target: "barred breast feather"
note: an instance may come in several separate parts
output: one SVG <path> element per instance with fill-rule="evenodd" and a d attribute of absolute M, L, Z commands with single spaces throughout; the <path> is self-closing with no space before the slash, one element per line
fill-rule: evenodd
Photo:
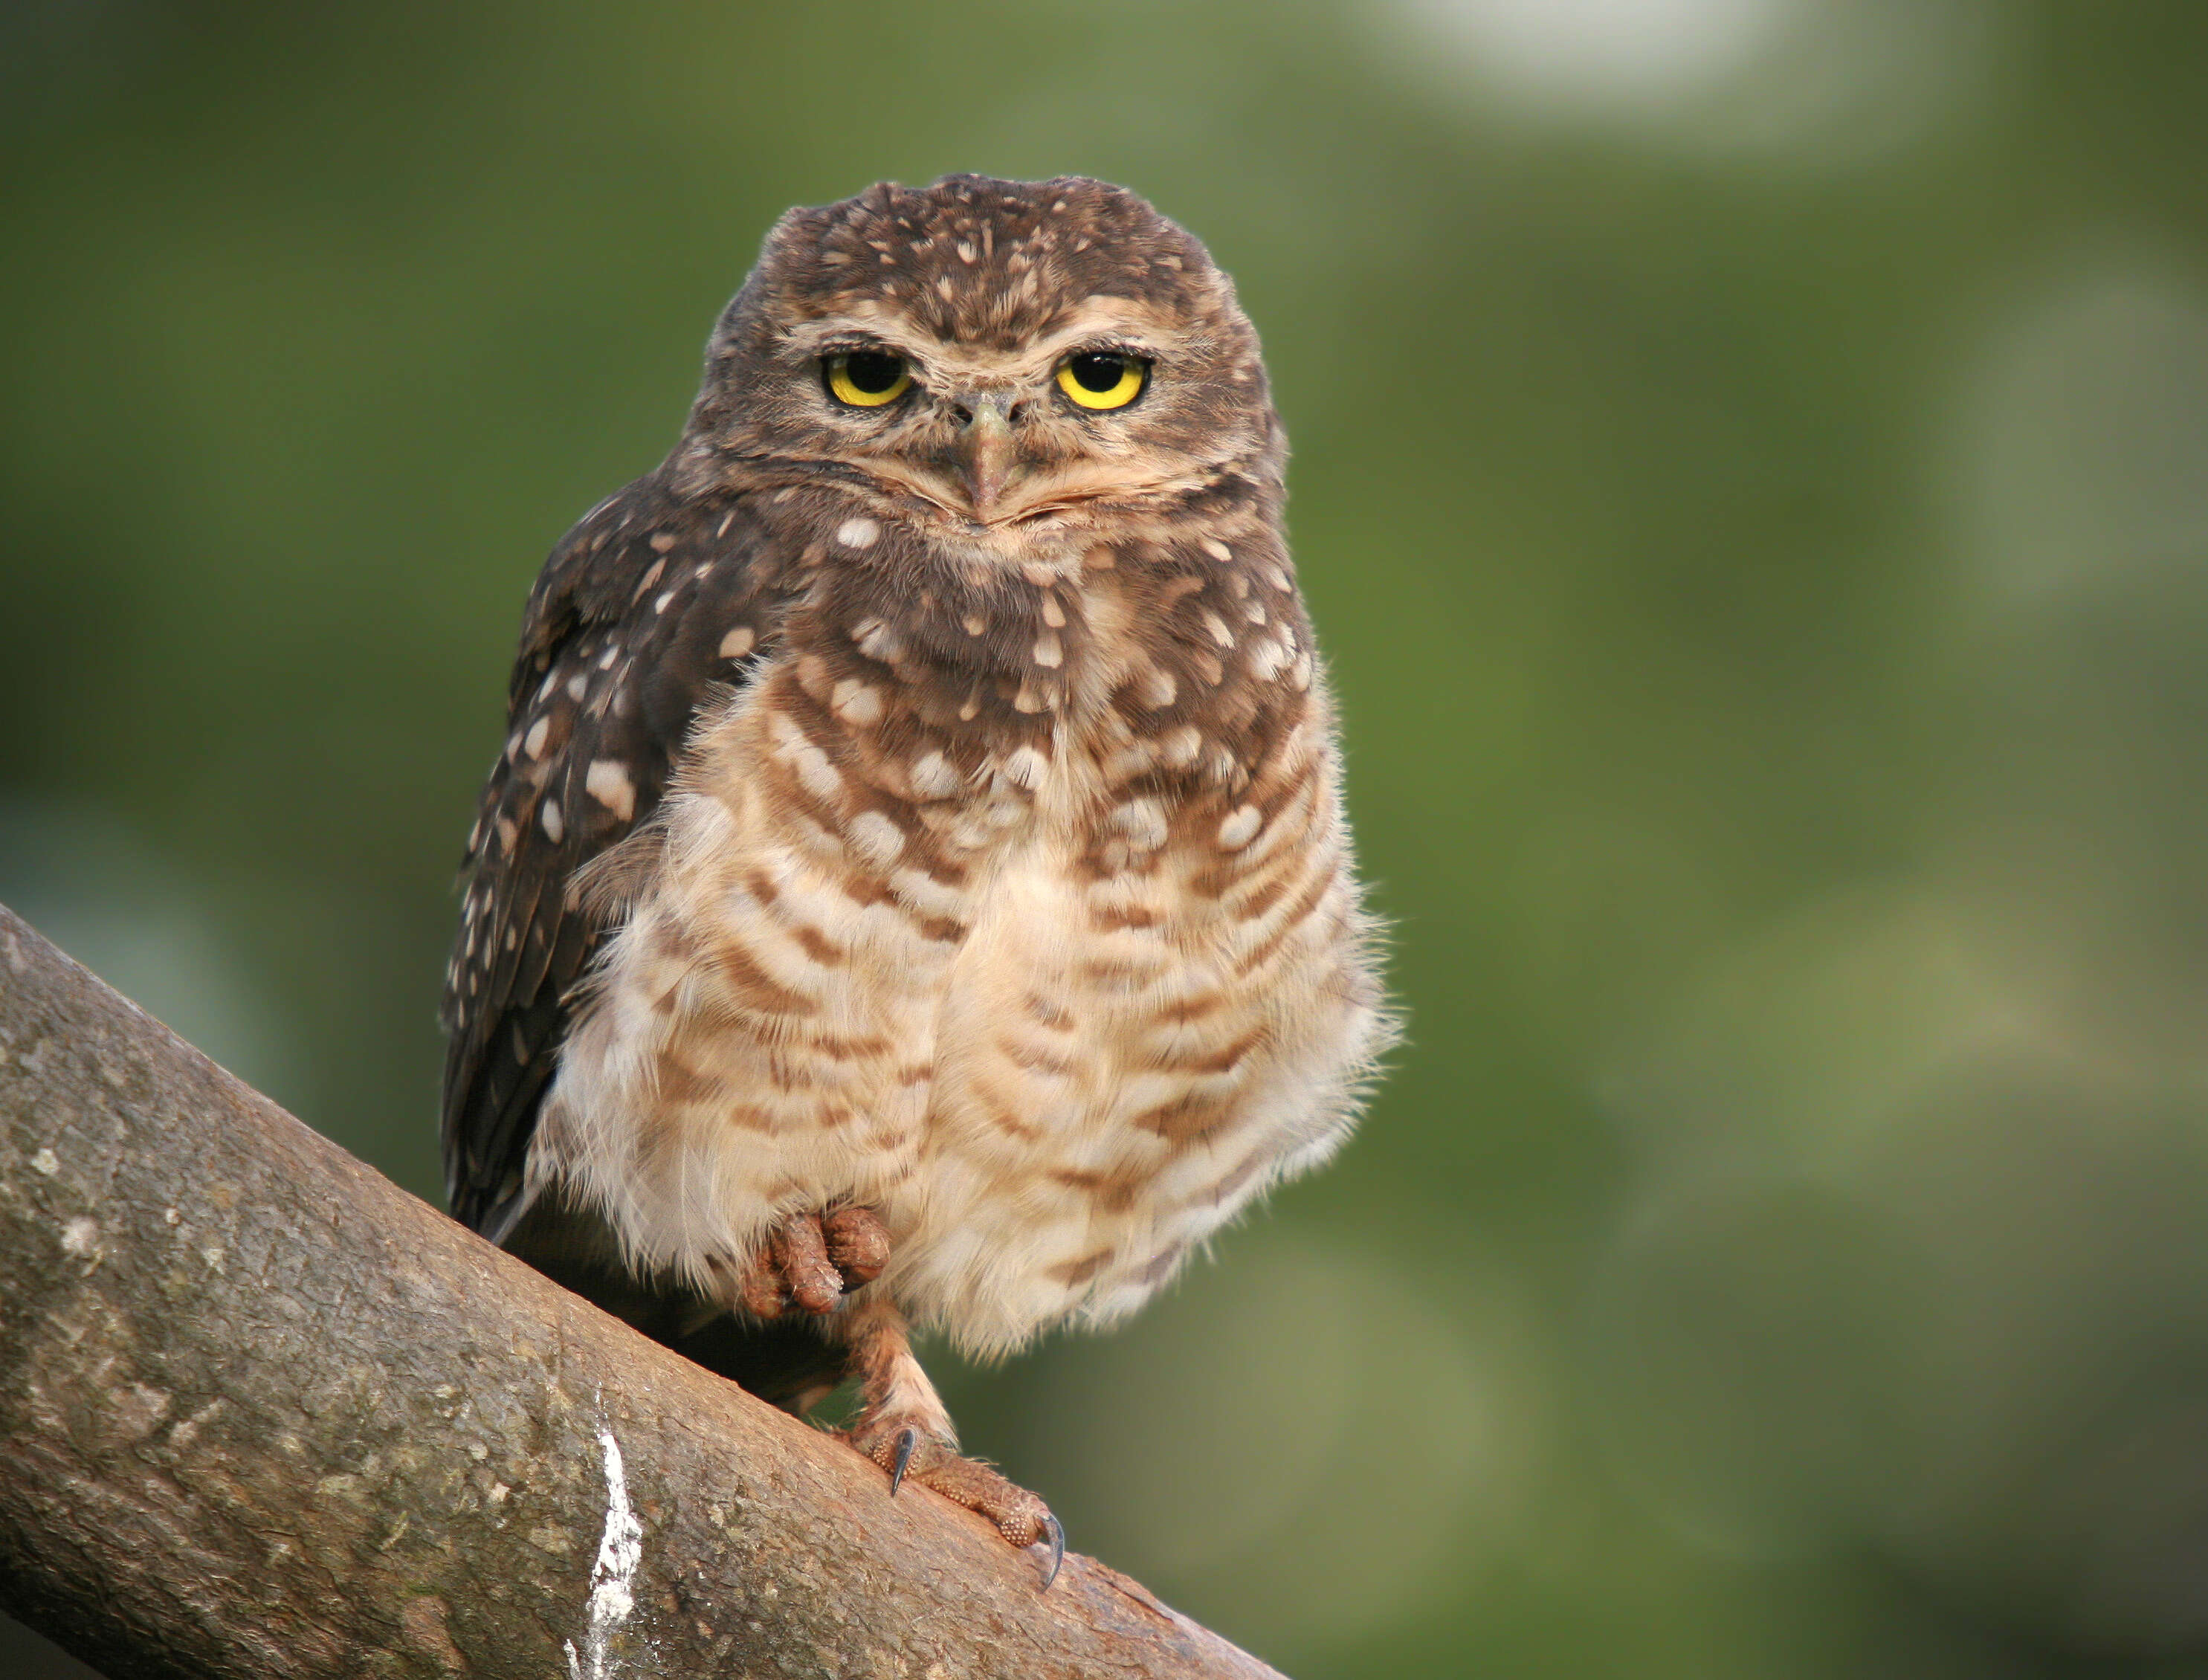
<path fill-rule="evenodd" d="M 599 1211 L 639 1270 L 669 1270 L 723 1299 L 780 1215 L 849 1201 L 879 1209 L 892 1238 L 886 1288 L 910 1316 L 981 1355 L 1005 1352 L 1067 1318 L 1106 1322 L 1134 1309 L 1255 1194 L 1335 1149 L 1389 1029 L 1342 817 L 1331 705 L 1286 556 L 1265 521 L 1245 514 L 1035 558 L 1021 564 L 830 513 L 797 490 L 766 498 L 754 514 L 768 549 L 785 541 L 795 560 L 750 682 L 702 709 L 658 813 L 596 872 L 609 938 L 578 1010 L 528 1161 L 530 1183 Z"/>

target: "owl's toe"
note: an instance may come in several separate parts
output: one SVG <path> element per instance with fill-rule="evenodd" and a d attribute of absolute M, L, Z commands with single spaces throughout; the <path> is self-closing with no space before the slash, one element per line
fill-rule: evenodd
<path fill-rule="evenodd" d="M 890 1251 L 887 1230 L 873 1209 L 843 1206 L 824 1215 L 812 1211 L 787 1216 L 774 1227 L 767 1240 L 734 1281 L 730 1303 L 759 1319 L 774 1320 L 791 1308 L 817 1316 L 834 1311 L 849 1292 L 874 1279 L 887 1264 Z"/>
<path fill-rule="evenodd" d="M 843 1206 L 826 1214 L 819 1221 L 828 1259 L 839 1273 L 846 1293 L 877 1278 L 888 1264 L 891 1251 L 888 1229 L 873 1209 L 859 1206 Z"/>
<path fill-rule="evenodd" d="M 832 1311 L 843 1297 L 843 1279 L 828 1256 L 819 1215 L 811 1213 L 789 1215 L 776 1229 L 768 1245 L 782 1274 L 791 1304 L 803 1311 L 818 1315 Z"/>
<path fill-rule="evenodd" d="M 990 1466 L 963 1457 L 939 1436 L 915 1423 L 879 1422 L 854 1429 L 847 1440 L 890 1473 L 892 1497 L 907 1483 L 925 1486 L 982 1515 L 994 1525 L 1008 1543 L 1023 1549 L 1041 1543 L 1049 1547 L 1042 1584 L 1046 1589 L 1057 1579 L 1065 1551 L 1063 1526 L 1038 1496 L 1009 1481 Z"/>

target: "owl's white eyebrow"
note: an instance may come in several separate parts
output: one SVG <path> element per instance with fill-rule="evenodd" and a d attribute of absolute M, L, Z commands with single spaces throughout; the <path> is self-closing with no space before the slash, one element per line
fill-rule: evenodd
<path fill-rule="evenodd" d="M 1067 351 L 1087 347 L 1105 347 L 1154 358 L 1179 345 L 1182 335 L 1155 313 L 1130 300 L 1092 297 L 1060 330 L 1039 342 L 1053 361 Z"/>
<path fill-rule="evenodd" d="M 837 333 L 823 339 L 809 347 L 809 351 L 823 354 L 876 352 L 896 354 L 904 353 L 894 343 L 873 333 Z"/>
<path fill-rule="evenodd" d="M 909 335 L 896 329 L 903 322 L 849 315 L 807 324 L 789 330 L 785 342 L 798 357 L 814 357 L 873 349 L 904 357 L 921 377 L 1002 377 L 1011 369 L 1041 375 L 1068 353 L 1087 349 L 1111 349 L 1155 361 L 1171 355 L 1173 334 L 1145 330 L 1135 310 L 1115 298 L 1084 309 L 1055 332 L 1012 353 L 978 352 Z"/>

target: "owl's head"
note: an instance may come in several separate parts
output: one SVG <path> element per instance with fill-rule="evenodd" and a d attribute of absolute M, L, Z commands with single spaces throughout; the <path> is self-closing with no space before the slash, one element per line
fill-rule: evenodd
<path fill-rule="evenodd" d="M 692 447 L 774 481 L 837 483 L 886 513 L 965 537 L 1009 544 L 1097 528 L 1131 513 L 1203 495 L 1223 477 L 1277 483 L 1282 446 L 1256 337 L 1227 279 L 1195 238 L 1129 191 L 1084 177 L 1029 183 L 955 175 L 920 190 L 884 183 L 835 206 L 789 212 L 770 234 L 759 263 L 716 328 L 689 435 Z"/>

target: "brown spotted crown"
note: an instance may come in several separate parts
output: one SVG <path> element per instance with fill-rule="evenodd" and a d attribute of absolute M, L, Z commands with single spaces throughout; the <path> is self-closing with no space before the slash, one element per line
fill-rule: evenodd
<path fill-rule="evenodd" d="M 1139 301 L 1165 315 L 1226 316 L 1247 334 L 1224 279 L 1199 242 L 1135 194 L 1110 183 L 1071 177 L 1033 184 L 957 175 L 919 190 L 885 183 L 840 204 L 788 212 L 769 235 L 753 283 L 729 311 L 723 329 L 740 329 L 755 301 L 770 318 L 800 319 L 886 305 L 939 340 L 1012 351 L 1055 331 L 1085 300 L 1102 295 Z"/>

